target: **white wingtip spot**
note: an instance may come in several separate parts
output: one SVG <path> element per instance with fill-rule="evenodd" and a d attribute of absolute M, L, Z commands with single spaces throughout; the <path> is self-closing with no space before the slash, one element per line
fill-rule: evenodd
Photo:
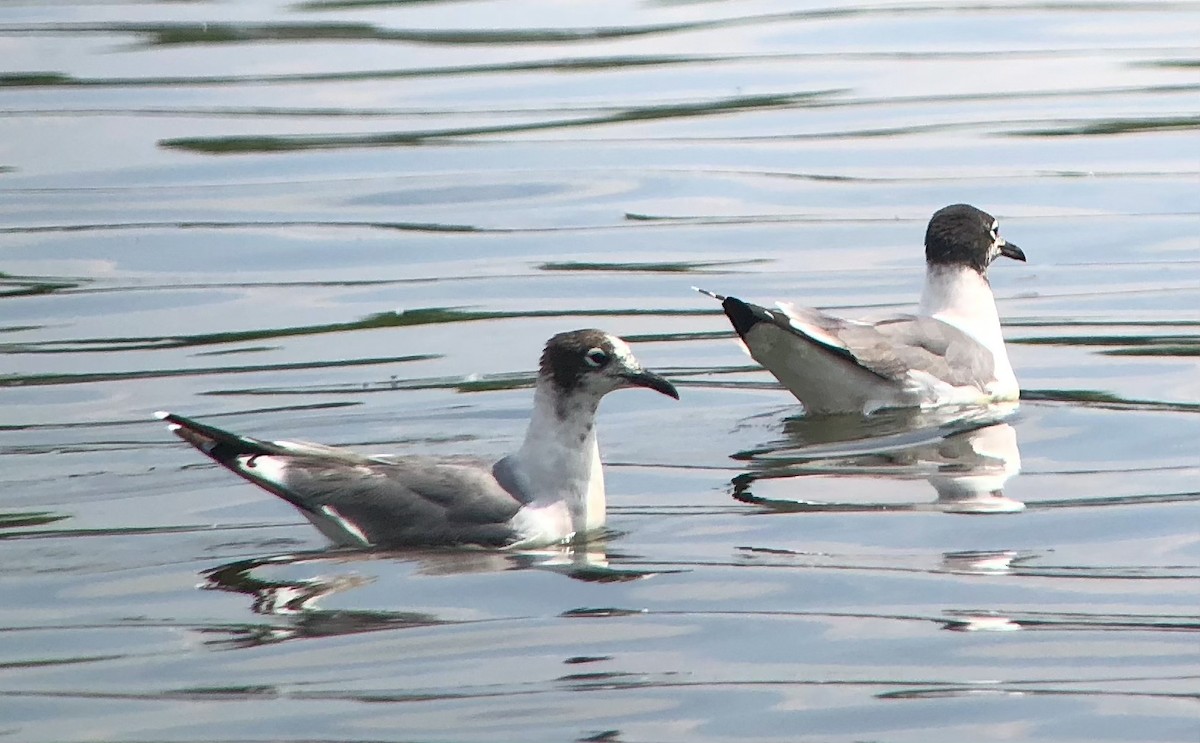
<path fill-rule="evenodd" d="M 237 468 L 248 475 L 253 479 L 262 480 L 283 488 L 287 487 L 287 458 L 262 455 L 239 455 L 237 459 Z"/>
<path fill-rule="evenodd" d="M 818 325 L 805 319 L 801 312 L 797 310 L 794 304 L 789 302 L 777 302 L 776 306 L 788 320 L 792 328 L 818 342 L 833 348 L 848 349 L 847 345 L 839 338 Z"/>
<path fill-rule="evenodd" d="M 171 417 L 171 413 L 167 411 L 154 411 L 153 416 L 159 420 L 166 420 Z M 174 433 L 179 431 L 184 428 L 180 424 L 167 421 L 167 430 Z"/>
<path fill-rule="evenodd" d="M 354 540 L 364 547 L 370 547 L 371 543 L 363 531 L 357 525 L 345 518 L 331 505 L 324 505 L 319 509 L 323 514 Z"/>

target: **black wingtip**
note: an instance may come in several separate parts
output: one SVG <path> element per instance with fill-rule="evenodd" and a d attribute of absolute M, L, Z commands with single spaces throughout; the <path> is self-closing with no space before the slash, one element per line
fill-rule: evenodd
<path fill-rule="evenodd" d="M 175 414 L 164 411 L 158 411 L 153 415 L 167 424 L 169 430 L 205 454 L 222 463 L 233 457 L 244 454 L 270 454 L 275 452 L 275 448 L 265 442 L 242 436 Z"/>
<path fill-rule="evenodd" d="M 717 293 L 695 286 L 690 287 L 695 291 L 714 299 L 718 301 L 723 301 L 726 297 Z"/>
<path fill-rule="evenodd" d="M 744 338 L 753 327 L 760 322 L 771 322 L 771 317 L 764 308 L 744 302 L 736 297 L 727 297 L 722 301 L 722 306 L 726 314 L 737 333 Z"/>

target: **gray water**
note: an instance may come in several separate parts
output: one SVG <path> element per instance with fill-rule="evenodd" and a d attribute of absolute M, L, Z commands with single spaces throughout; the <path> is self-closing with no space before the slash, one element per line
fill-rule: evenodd
<path fill-rule="evenodd" d="M 0 2 L 0 739 L 18 741 L 1088 741 L 1200 741 L 1200 135 L 1200 2 L 695 2 L 113 2 Z M 365 555 L 334 553 L 289 506 L 209 464 L 150 417 L 164 407 L 251 435 L 314 440 L 368 451 L 503 456 L 521 438 L 539 347 L 553 332 L 592 325 L 629 337 L 642 361 L 679 383 L 681 402 L 635 390 L 611 395 L 600 410 L 612 532 L 600 543 L 528 554 L 444 551 Z M 868 318 L 910 309 L 920 288 L 923 225 L 935 208 L 964 200 L 994 213 L 1030 262 L 998 262 L 991 276 L 1024 398 L 1016 414 L 961 422 L 887 414 L 870 421 L 811 419 L 737 348 L 721 311 L 692 284 L 766 303 L 783 299 Z"/>

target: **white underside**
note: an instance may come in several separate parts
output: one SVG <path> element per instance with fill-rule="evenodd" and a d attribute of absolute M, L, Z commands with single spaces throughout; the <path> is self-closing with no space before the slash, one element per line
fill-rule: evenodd
<path fill-rule="evenodd" d="M 986 387 L 986 398 L 999 401 L 1016 400 L 1019 396 L 1019 385 L 1008 357 L 993 293 L 987 280 L 970 268 L 932 268 L 927 271 L 926 279 L 918 312 L 919 316 L 932 317 L 958 328 L 975 339 L 992 354 L 994 362 L 994 379 Z"/>
<path fill-rule="evenodd" d="M 565 501 L 561 500 L 542 504 L 536 503 L 522 507 L 509 523 L 520 539 L 509 547 L 513 548 L 524 548 L 545 546 L 570 540 L 575 535 L 576 531 L 572 515 Z"/>
<path fill-rule="evenodd" d="M 601 461 L 594 426 L 595 410 L 599 400 L 579 400 L 579 405 L 570 406 L 566 418 L 559 418 L 551 393 L 540 385 L 535 393 L 534 408 L 522 447 L 508 459 L 521 492 L 529 495 L 530 501 L 509 522 L 519 536 L 521 546 L 543 545 L 570 540 L 576 535 L 601 529 L 606 520 L 606 494 Z"/>

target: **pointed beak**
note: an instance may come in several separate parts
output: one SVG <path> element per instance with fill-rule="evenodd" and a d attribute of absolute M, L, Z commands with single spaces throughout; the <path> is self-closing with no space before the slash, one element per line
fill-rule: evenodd
<path fill-rule="evenodd" d="M 1024 262 L 1026 261 L 1026 257 L 1024 253 L 1020 248 L 1013 244 L 1005 242 L 1005 244 L 1000 247 L 1000 255 L 1016 260 Z"/>
<path fill-rule="evenodd" d="M 642 369 L 627 371 L 622 375 L 630 385 L 643 387 L 651 389 L 678 400 L 679 394 L 675 387 L 665 378 L 653 372 Z"/>

